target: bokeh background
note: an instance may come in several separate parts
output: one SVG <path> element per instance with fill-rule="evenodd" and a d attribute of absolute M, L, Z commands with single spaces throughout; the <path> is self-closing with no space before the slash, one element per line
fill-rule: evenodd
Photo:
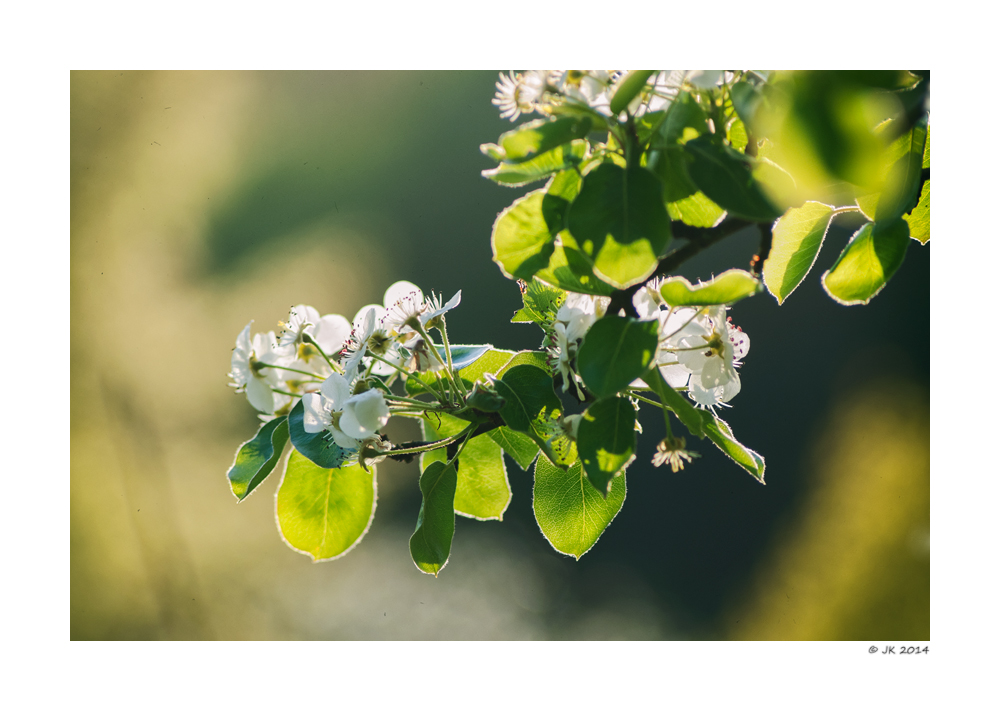
<path fill-rule="evenodd" d="M 477 149 L 509 128 L 490 103 L 497 73 L 446 72 L 359 73 L 72 72 L 71 91 L 71 639 L 581 639 L 930 640 L 929 308 L 930 248 L 912 242 L 901 270 L 868 307 L 839 307 L 824 294 L 818 280 L 853 231 L 846 215 L 834 226 L 810 276 L 781 308 L 768 294 L 742 302 L 730 313 L 752 340 L 742 371 L 743 390 L 725 416 L 739 438 L 768 459 L 764 487 L 703 441 L 693 444 L 703 456 L 677 475 L 648 463 L 663 430 L 657 413 L 647 410 L 623 509 L 595 547 L 578 562 L 554 552 L 537 529 L 531 510 L 531 475 L 507 460 L 514 497 L 502 523 L 458 519 L 451 561 L 437 580 L 417 572 L 406 547 L 420 506 L 416 466 L 387 461 L 378 467 L 379 505 L 372 528 L 358 547 L 339 561 L 316 564 L 283 544 L 273 520 L 277 472 L 238 506 L 224 477 L 236 450 L 259 426 L 252 407 L 226 384 L 236 334 L 253 318 L 255 330 L 273 329 L 298 302 L 350 317 L 400 278 L 464 300 L 448 321 L 453 340 L 512 348 L 537 348 L 541 333 L 533 326 L 508 324 L 520 294 L 491 261 L 489 234 L 495 215 L 524 191 L 496 186 L 478 175 L 492 164 Z M 750 231 L 720 243 L 685 265 L 692 280 L 748 263 L 758 244 Z M 394 441 L 418 436 L 409 423 L 389 423 Z"/>

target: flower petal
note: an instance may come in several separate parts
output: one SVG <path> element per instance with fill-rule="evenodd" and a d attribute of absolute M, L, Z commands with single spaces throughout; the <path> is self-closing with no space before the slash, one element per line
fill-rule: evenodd
<path fill-rule="evenodd" d="M 412 283 L 407 281 L 398 281 L 390 286 L 385 292 L 383 303 L 386 309 L 388 309 L 398 302 L 414 293 L 417 294 L 413 302 L 417 303 L 423 302 L 424 298 L 423 292 L 419 287 Z"/>
<path fill-rule="evenodd" d="M 334 354 L 340 351 L 344 346 L 351 333 L 352 327 L 345 317 L 334 314 L 322 316 L 311 334 L 313 338 L 327 354 Z"/>
<path fill-rule="evenodd" d="M 270 387 L 267 382 L 256 377 L 250 377 L 246 384 L 246 392 L 248 400 L 253 407 L 262 412 L 270 414 L 274 412 L 275 408 L 273 394 Z"/>
<path fill-rule="evenodd" d="M 342 409 L 350 397 L 350 385 L 347 379 L 343 376 L 337 373 L 332 373 L 321 385 L 320 391 L 326 400 L 331 411 L 338 411 Z"/>
<path fill-rule="evenodd" d="M 302 402 L 304 410 L 303 425 L 303 429 L 308 433 L 312 434 L 320 432 L 327 428 L 330 423 L 330 411 L 324 407 L 322 402 L 323 398 L 319 395 L 312 393 L 302 395 Z"/>
<path fill-rule="evenodd" d="M 346 434 L 357 439 L 364 439 L 373 435 L 381 427 L 387 423 L 390 415 L 389 409 L 381 392 L 377 390 L 370 390 L 350 398 L 345 405 L 339 425 L 341 430 Z"/>

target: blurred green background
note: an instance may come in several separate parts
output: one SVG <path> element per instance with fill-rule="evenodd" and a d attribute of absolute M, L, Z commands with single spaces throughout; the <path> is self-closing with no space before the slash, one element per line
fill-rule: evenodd
<path fill-rule="evenodd" d="M 537 348 L 541 334 L 535 327 L 508 324 L 520 294 L 491 261 L 490 229 L 496 214 L 527 189 L 502 189 L 478 175 L 492 163 L 477 150 L 509 127 L 490 104 L 496 72 L 360 73 L 72 72 L 71 79 L 71 639 L 929 639 L 929 248 L 912 243 L 902 269 L 867 307 L 840 307 L 824 294 L 818 282 L 852 232 L 848 220 L 834 225 L 812 273 L 783 307 L 766 294 L 741 303 L 730 313 L 753 343 L 742 370 L 743 390 L 724 415 L 741 441 L 767 457 L 766 487 L 760 485 L 703 441 L 693 445 L 703 456 L 677 475 L 649 463 L 663 427 L 655 412 L 645 411 L 639 458 L 629 469 L 625 508 L 592 550 L 578 562 L 554 552 L 537 529 L 531 510 L 531 476 L 507 461 L 514 498 L 502 523 L 458 519 L 451 561 L 437 580 L 415 570 L 406 547 L 420 506 L 416 466 L 387 461 L 378 467 L 379 503 L 373 526 L 361 544 L 341 561 L 314 564 L 282 543 L 273 520 L 277 473 L 238 506 L 224 477 L 237 447 L 257 429 L 253 408 L 225 384 L 235 337 L 251 318 L 257 331 L 273 329 L 298 302 L 350 317 L 400 278 L 464 300 L 448 324 L 453 340 L 512 348 Z M 758 244 L 749 231 L 718 244 L 685 266 L 692 280 L 748 263 Z M 396 441 L 419 436 L 412 424 L 391 422 L 388 435 Z"/>

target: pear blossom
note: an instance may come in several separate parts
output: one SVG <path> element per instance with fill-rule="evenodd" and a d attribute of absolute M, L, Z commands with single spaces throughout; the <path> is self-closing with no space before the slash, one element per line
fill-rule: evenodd
<path fill-rule="evenodd" d="M 679 364 L 692 373 L 689 383 L 689 395 L 700 406 L 711 408 L 716 405 L 726 403 L 740 391 L 741 385 L 736 369 L 750 348 L 750 338 L 738 327 L 733 326 L 730 319 L 725 316 L 726 306 L 715 306 L 708 309 L 708 323 L 712 329 L 709 334 L 682 335 L 675 352 Z"/>
<path fill-rule="evenodd" d="M 575 358 L 579 343 L 596 320 L 604 315 L 610 303 L 610 298 L 569 292 L 566 299 L 559 309 L 553 322 L 551 334 L 555 342 L 548 350 L 551 359 L 563 377 L 563 392 L 568 389 L 570 382 L 574 383 L 581 398 L 577 378 L 570 366 L 570 362 Z"/>
<path fill-rule="evenodd" d="M 291 398 L 286 395 L 274 393 L 272 389 L 279 386 L 281 377 L 278 369 L 262 367 L 268 365 L 281 365 L 292 361 L 291 348 L 279 348 L 273 332 L 259 333 L 250 336 L 251 321 L 241 332 L 237 338 L 231 359 L 231 369 L 229 376 L 235 381 L 229 384 L 240 392 L 246 392 L 248 400 L 253 407 L 266 414 L 272 414 L 290 402 Z"/>
<path fill-rule="evenodd" d="M 302 400 L 304 410 L 303 427 L 307 433 L 329 432 L 337 445 L 346 449 L 358 449 L 360 442 L 374 437 L 379 429 L 386 424 L 390 416 L 389 409 L 381 392 L 377 390 L 369 390 L 353 396 L 348 379 L 337 373 L 333 373 L 323 382 L 319 393 L 310 393 L 303 395 Z"/>
<path fill-rule="evenodd" d="M 491 102 L 499 108 L 501 118 L 509 118 L 512 122 L 517 120 L 522 113 L 527 114 L 537 110 L 542 106 L 545 90 L 549 80 L 550 70 L 533 70 L 522 74 L 511 71 L 508 76 L 500 74 L 500 81 L 496 83 L 497 92 Z"/>

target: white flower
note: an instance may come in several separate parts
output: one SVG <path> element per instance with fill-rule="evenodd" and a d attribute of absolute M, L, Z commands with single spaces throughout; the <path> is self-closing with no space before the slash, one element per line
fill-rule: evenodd
<path fill-rule="evenodd" d="M 456 294 L 443 305 L 442 305 L 440 296 L 432 293 L 425 301 L 425 312 L 420 318 L 422 324 L 425 328 L 435 328 L 440 321 L 439 317 L 443 316 L 447 312 L 457 307 L 461 301 L 461 289 Z"/>
<path fill-rule="evenodd" d="M 709 89 L 722 83 L 724 78 L 723 74 L 723 70 L 687 70 L 685 80 L 694 86 L 703 89 Z"/>
<path fill-rule="evenodd" d="M 252 320 L 242 331 L 237 338 L 231 359 L 231 371 L 228 375 L 235 381 L 229 385 L 237 388 L 237 392 L 245 391 L 252 406 L 263 413 L 272 414 L 291 400 L 290 396 L 274 393 L 271 389 L 279 385 L 280 376 L 278 369 L 261 366 L 283 364 L 292 360 L 288 348 L 279 350 L 273 331 L 266 334 L 256 333 L 251 340 L 250 332 Z"/>
<path fill-rule="evenodd" d="M 570 368 L 570 362 L 575 357 L 579 343 L 596 320 L 604 315 L 610 303 L 610 298 L 570 292 L 558 311 L 552 327 L 552 334 L 556 343 L 547 350 L 563 377 L 563 392 L 568 389 L 570 382 L 576 383 L 577 377 Z"/>
<path fill-rule="evenodd" d="M 711 329 L 709 333 L 695 333 L 681 334 L 675 353 L 679 364 L 692 374 L 688 385 L 689 395 L 697 404 L 708 407 L 728 402 L 740 391 L 741 385 L 736 369 L 749 349 L 750 339 L 740 328 L 732 326 L 731 320 L 725 316 L 726 306 L 716 306 L 708 308 L 708 323 Z"/>
<path fill-rule="evenodd" d="M 500 81 L 496 83 L 497 92 L 491 102 L 499 108 L 501 118 L 509 118 L 512 122 L 517 120 L 522 113 L 526 114 L 539 109 L 543 99 L 550 72 L 546 70 L 535 70 L 522 74 L 515 74 L 511 71 L 508 77 L 500 73 Z"/>
<path fill-rule="evenodd" d="M 374 437 L 377 431 L 387 423 L 390 413 L 382 393 L 377 390 L 369 390 L 351 397 L 349 380 L 334 372 L 324 381 L 319 394 L 313 392 L 302 396 L 304 411 L 303 427 L 307 433 L 317 433 L 325 430 L 330 432 L 336 444 L 346 449 L 358 449 L 360 441 Z"/>
<path fill-rule="evenodd" d="M 280 339 L 280 346 L 303 346 L 304 334 L 308 334 L 329 356 L 335 354 L 343 348 L 351 332 L 351 326 L 343 316 L 332 314 L 321 317 L 315 308 L 303 304 L 291 308 L 288 322 L 284 324 Z M 304 349 L 300 348 L 299 356 L 302 357 Z"/>

